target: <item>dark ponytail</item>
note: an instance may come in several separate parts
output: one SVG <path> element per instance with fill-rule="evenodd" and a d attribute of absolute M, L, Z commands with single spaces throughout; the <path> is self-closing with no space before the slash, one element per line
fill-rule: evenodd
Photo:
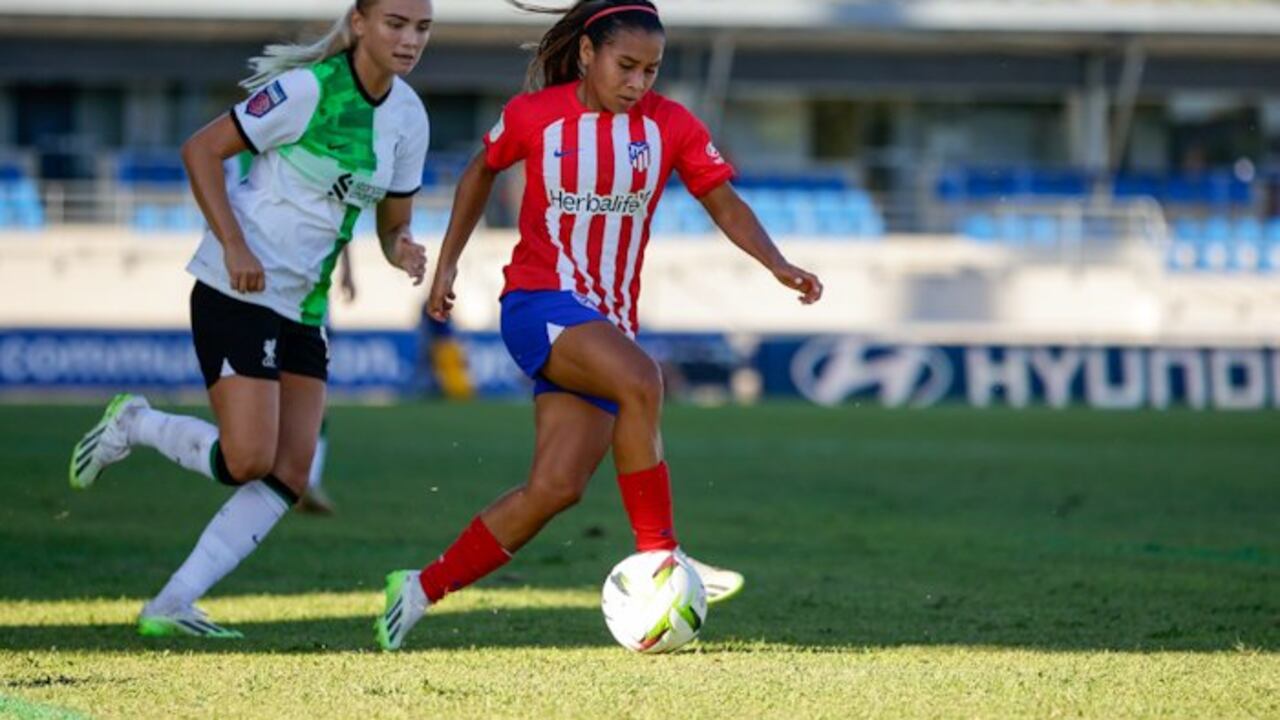
<path fill-rule="evenodd" d="M 531 91 L 550 86 L 574 81 L 580 78 L 579 55 L 580 37 L 585 33 L 596 49 L 605 44 L 621 29 L 634 29 L 663 34 L 664 29 L 655 6 L 648 0 L 578 0 L 573 6 L 562 8 L 551 8 L 533 5 L 517 0 L 507 0 L 510 4 L 524 11 L 560 15 L 560 20 L 547 31 L 539 43 L 530 46 L 536 53 L 530 64 L 526 79 L 526 88 Z M 601 16 L 587 27 L 587 23 L 599 13 L 626 6 L 638 6 L 646 9 L 629 9 Z"/>

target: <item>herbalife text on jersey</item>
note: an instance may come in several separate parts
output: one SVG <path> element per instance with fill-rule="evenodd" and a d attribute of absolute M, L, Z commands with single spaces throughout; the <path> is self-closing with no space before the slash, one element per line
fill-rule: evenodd
<path fill-rule="evenodd" d="M 637 192 L 602 195 L 590 192 L 572 193 L 557 189 L 549 191 L 548 198 L 551 206 L 567 214 L 606 214 L 639 216 L 645 214 L 650 199 L 653 193 L 649 190 L 642 190 Z"/>

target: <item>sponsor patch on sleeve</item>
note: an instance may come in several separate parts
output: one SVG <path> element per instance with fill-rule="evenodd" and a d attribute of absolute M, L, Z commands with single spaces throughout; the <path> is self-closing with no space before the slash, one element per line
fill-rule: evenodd
<path fill-rule="evenodd" d="M 278 80 L 262 88 L 249 98 L 246 104 L 246 111 L 248 115 L 257 118 L 261 118 L 286 101 L 287 96 Z"/>

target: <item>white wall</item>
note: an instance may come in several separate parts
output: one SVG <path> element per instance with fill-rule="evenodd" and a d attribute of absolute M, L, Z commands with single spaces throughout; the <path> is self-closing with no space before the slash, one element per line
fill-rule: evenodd
<path fill-rule="evenodd" d="M 641 326 L 653 330 L 795 333 L 858 332 L 911 341 L 1270 343 L 1280 339 L 1280 282 L 1266 276 L 1166 277 L 1153 253 L 1139 248 L 1126 264 L 1077 270 L 1058 265 L 1025 263 L 1005 249 L 951 238 L 889 237 L 879 242 L 785 241 L 781 245 L 791 260 L 822 275 L 827 295 L 817 306 L 801 307 L 793 294 L 723 238 L 658 239 L 650 245 L 643 278 Z M 67 228 L 38 234 L 0 234 L 0 326 L 71 327 L 186 327 L 191 279 L 183 270 L 197 238 L 134 234 L 127 231 Z M 362 237 L 352 244 L 359 297 L 349 306 L 334 297 L 334 322 L 338 327 L 405 328 L 413 326 L 428 288 L 416 287 L 386 263 L 372 237 Z M 470 244 L 460 270 L 456 321 L 461 329 L 496 329 L 502 273 L 515 238 L 509 232 L 480 234 Z"/>

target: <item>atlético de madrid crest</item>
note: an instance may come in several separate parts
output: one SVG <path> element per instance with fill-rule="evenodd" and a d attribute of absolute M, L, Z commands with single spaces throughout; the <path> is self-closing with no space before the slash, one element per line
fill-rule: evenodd
<path fill-rule="evenodd" d="M 630 161 L 633 168 L 637 171 L 645 171 L 649 168 L 651 161 L 650 147 L 647 141 L 636 141 L 630 143 L 628 147 Z"/>

